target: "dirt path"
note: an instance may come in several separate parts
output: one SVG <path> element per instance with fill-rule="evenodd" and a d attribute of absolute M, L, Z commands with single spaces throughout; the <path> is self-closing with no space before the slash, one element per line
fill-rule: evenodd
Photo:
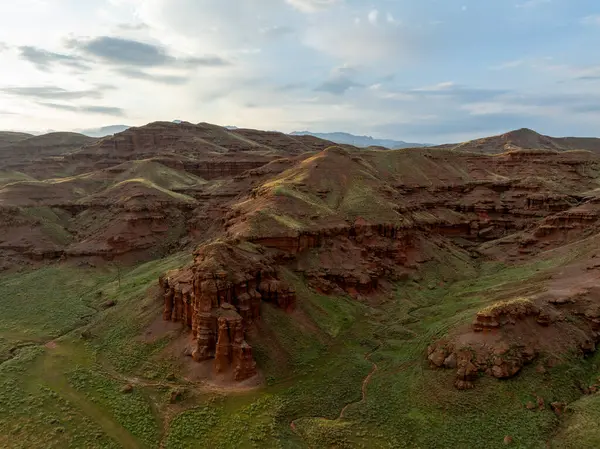
<path fill-rule="evenodd" d="M 122 448 L 131 449 L 137 449 L 142 447 L 138 441 L 130 434 L 130 432 L 119 424 L 110 416 L 71 387 L 65 380 L 56 376 L 52 376 L 45 379 L 54 389 L 60 392 L 60 395 L 72 403 L 94 422 L 98 424 L 107 435 L 118 443 Z"/>
<path fill-rule="evenodd" d="M 372 350 L 364 354 L 364 359 L 372 363 L 372 369 L 364 379 L 361 385 L 361 399 L 358 401 L 354 401 L 347 404 L 342 408 L 338 417 L 332 420 L 325 418 L 321 418 L 330 421 L 339 420 L 344 419 L 347 409 L 351 406 L 366 402 L 367 388 L 373 376 L 379 369 L 377 364 L 371 360 L 371 356 L 378 350 L 380 349 L 383 343 L 379 340 L 377 346 Z M 297 435 L 301 437 L 298 433 L 295 422 L 297 420 L 292 420 L 290 423 L 290 429 Z"/>
<path fill-rule="evenodd" d="M 372 350 L 364 354 L 364 359 L 372 363 L 372 369 L 363 380 L 361 387 L 361 400 L 347 403 L 341 410 L 339 416 L 335 420 L 345 419 L 346 412 L 351 406 L 361 404 L 365 402 L 367 398 L 367 388 L 373 377 L 379 370 L 379 368 L 377 364 L 371 360 L 371 356 L 382 347 L 383 341 L 377 339 L 377 346 Z M 406 312 L 407 317 L 411 318 L 417 323 L 420 319 L 412 315 L 415 313 L 432 306 L 431 303 L 419 304 L 406 299 L 406 304 L 410 306 Z M 408 327 L 404 325 L 404 329 L 413 336 L 409 340 L 414 340 L 420 337 L 421 335 Z M 290 429 L 297 435 L 302 438 L 297 429 L 296 422 L 300 418 L 290 421 Z M 333 421 L 326 418 L 320 418 L 326 420 Z M 385 329 L 387 325 L 382 328 Z"/>
<path fill-rule="evenodd" d="M 189 388 L 200 393 L 220 393 L 224 394 L 231 393 L 245 393 L 261 386 L 224 386 L 215 385 L 205 381 L 198 382 L 188 381 L 188 384 L 172 381 L 153 381 L 137 377 L 127 376 L 110 369 L 105 368 L 98 372 L 117 381 L 143 388 L 169 388 L 173 389 L 184 388 Z M 159 444 L 159 449 L 164 449 L 167 441 L 172 420 L 183 410 L 176 407 L 167 405 L 164 409 L 152 400 L 149 400 L 155 416 L 161 420 L 161 429 Z"/>
<path fill-rule="evenodd" d="M 338 418 L 339 419 L 343 419 L 346 411 L 350 406 L 362 403 L 366 401 L 366 393 L 368 385 L 371 380 L 373 376 L 379 369 L 377 364 L 369 358 L 383 345 L 380 341 L 376 348 L 369 352 L 365 354 L 364 359 L 372 363 L 372 369 L 362 382 L 361 391 L 362 396 L 360 401 L 354 402 L 349 403 L 343 407 Z"/>

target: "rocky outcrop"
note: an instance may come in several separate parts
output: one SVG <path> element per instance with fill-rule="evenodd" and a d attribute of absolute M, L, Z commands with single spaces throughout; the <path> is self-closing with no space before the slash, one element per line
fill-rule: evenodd
<path fill-rule="evenodd" d="M 470 327 L 462 330 L 429 346 L 427 356 L 432 367 L 456 370 L 455 386 L 459 389 L 470 389 L 481 373 L 500 379 L 510 378 L 519 373 L 524 366 L 536 360 L 539 356 L 554 357 L 577 350 L 584 354 L 594 351 L 600 340 L 600 291 L 595 285 L 597 277 L 593 272 L 598 268 L 596 263 L 582 272 L 582 267 L 574 267 L 553 280 L 546 292 L 533 297 L 523 297 L 495 303 L 477 313 Z M 572 284 L 575 288 L 565 288 L 565 284 Z"/>
<path fill-rule="evenodd" d="M 164 297 L 163 319 L 181 322 L 190 329 L 194 345 L 191 355 L 197 362 L 214 358 L 216 373 L 231 373 L 235 380 L 244 380 L 256 374 L 256 366 L 252 354 L 252 349 L 245 339 L 250 326 L 260 318 L 261 301 L 269 302 L 285 310 L 292 310 L 295 305 L 295 290 L 278 278 L 273 260 L 252 247 L 248 250 L 224 243 L 215 243 L 198 248 L 194 265 L 190 268 L 170 273 L 159 279 Z"/>
<path fill-rule="evenodd" d="M 534 232 L 534 236 L 540 238 L 550 236 L 556 233 L 565 233 L 575 231 L 582 231 L 588 229 L 593 225 L 597 223 L 600 217 L 600 201 L 594 199 L 582 205 L 554 215 L 546 218 L 542 224 L 538 226 Z"/>
<path fill-rule="evenodd" d="M 217 313 L 218 317 L 218 330 L 215 354 L 215 371 L 220 374 L 225 373 L 231 368 L 233 371 L 233 377 L 235 381 L 240 381 L 250 378 L 257 374 L 256 363 L 253 358 L 251 346 L 245 340 L 243 318 L 236 312 L 234 307 L 225 303 Z"/>
<path fill-rule="evenodd" d="M 478 312 L 473 323 L 473 330 L 477 332 L 489 331 L 500 328 L 509 324 L 515 324 L 518 320 L 522 320 L 528 317 L 539 317 L 541 313 L 540 309 L 529 298 L 518 298 L 513 300 L 494 304 L 491 306 Z M 544 323 L 548 324 L 546 320 L 543 320 Z"/>

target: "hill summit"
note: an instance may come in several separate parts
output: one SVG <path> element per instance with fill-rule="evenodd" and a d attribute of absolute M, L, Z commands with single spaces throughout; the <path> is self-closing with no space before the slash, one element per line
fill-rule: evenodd
<path fill-rule="evenodd" d="M 454 147 L 456 149 L 464 151 L 474 151 L 486 153 L 499 153 L 516 148 L 527 149 L 544 149 L 560 151 L 579 150 L 584 150 L 600 152 L 600 139 L 594 138 L 560 137 L 560 138 L 543 135 L 527 128 L 522 128 L 499 135 L 465 142 Z"/>

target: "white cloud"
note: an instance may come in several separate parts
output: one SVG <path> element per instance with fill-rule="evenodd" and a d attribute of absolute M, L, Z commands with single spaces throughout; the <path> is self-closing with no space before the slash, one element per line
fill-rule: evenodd
<path fill-rule="evenodd" d="M 308 13 L 312 13 L 329 8 L 330 7 L 343 2 L 343 0 L 284 0 L 289 4 L 295 8 L 303 12 Z"/>
<path fill-rule="evenodd" d="M 524 65 L 525 61 L 521 59 L 517 59 L 519 60 L 514 60 L 505 62 L 494 66 L 490 67 L 491 70 L 502 70 L 520 67 Z"/>
<path fill-rule="evenodd" d="M 272 34 L 261 33 L 260 30 L 281 30 L 290 23 L 289 19 L 290 9 L 282 0 L 220 0 L 216 2 L 212 0 L 120 0 L 126 1 L 135 8 L 136 14 L 143 22 L 151 26 L 157 37 L 167 45 L 179 48 L 182 52 L 205 53 L 226 52 L 230 55 L 257 48 L 276 37 Z"/>
<path fill-rule="evenodd" d="M 587 16 L 582 19 L 582 23 L 586 25 L 600 25 L 600 14 L 596 15 L 591 15 Z"/>
<path fill-rule="evenodd" d="M 371 10 L 368 14 L 368 19 L 371 24 L 376 25 L 378 21 L 379 13 L 379 11 L 375 9 L 373 10 Z"/>
<path fill-rule="evenodd" d="M 413 91 L 418 92 L 437 92 L 450 89 L 456 86 L 456 83 L 455 83 L 451 81 L 446 81 L 448 82 L 442 82 L 435 85 L 431 86 L 422 87 L 413 89 Z"/>
<path fill-rule="evenodd" d="M 552 2 L 552 0 L 528 0 L 521 3 L 514 5 L 518 8 L 534 8 L 542 5 L 547 4 Z"/>
<path fill-rule="evenodd" d="M 539 116 L 549 116 L 556 115 L 560 112 L 560 108 L 554 107 L 526 104 L 520 104 L 517 98 L 509 99 L 508 97 L 505 101 L 496 101 L 471 103 L 459 106 L 459 109 L 466 111 L 470 114 L 476 116 L 511 114 Z"/>
<path fill-rule="evenodd" d="M 333 56 L 342 62 L 354 65 L 367 64 L 377 64 L 379 69 L 386 64 L 401 65 L 427 53 L 426 49 L 423 48 L 424 42 L 419 30 L 403 26 L 397 22 L 379 21 L 379 12 L 373 10 L 368 15 L 366 20 L 353 20 L 353 16 L 345 14 L 331 15 L 324 20 L 316 20 L 311 23 L 305 32 L 303 40 L 305 44 L 327 55 Z M 377 26 L 373 26 L 376 22 Z"/>

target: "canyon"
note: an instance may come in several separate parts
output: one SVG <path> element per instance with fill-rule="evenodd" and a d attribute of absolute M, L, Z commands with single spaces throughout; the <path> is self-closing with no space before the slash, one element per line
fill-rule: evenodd
<path fill-rule="evenodd" d="M 6 275 L 63 266 L 102 271 L 118 267 L 119 273 L 185 253 L 193 259 L 155 275 L 149 298 L 159 327 L 179 332 L 165 347 L 175 366 L 184 366 L 213 388 L 243 388 L 271 383 L 280 369 L 294 380 L 292 365 L 302 367 L 304 380 L 318 359 L 335 361 L 346 322 L 354 322 L 361 351 L 358 361 L 341 366 L 342 372 L 363 363 L 368 365 L 359 382 L 360 399 L 344 401 L 335 414 L 342 423 L 359 407 L 368 407 L 372 385 L 409 363 L 423 367 L 441 390 L 490 389 L 488 381 L 517 378 L 527 371 L 542 377 L 573 355 L 579 361 L 593 356 L 600 341 L 600 255 L 597 251 L 600 234 L 600 146 L 597 139 L 557 139 L 524 130 L 455 145 L 395 150 L 338 145 L 318 138 L 200 124 L 156 122 L 99 139 L 59 132 L 46 138 L 6 133 L 0 135 L 0 270 Z M 293 355 L 302 338 L 315 339 L 330 352 Z M 410 356 L 400 365 L 387 362 L 384 355 L 411 343 Z M 108 313 L 122 314 L 118 299 L 100 295 Z M 301 433 L 304 417 L 290 416 L 293 432 Z"/>

